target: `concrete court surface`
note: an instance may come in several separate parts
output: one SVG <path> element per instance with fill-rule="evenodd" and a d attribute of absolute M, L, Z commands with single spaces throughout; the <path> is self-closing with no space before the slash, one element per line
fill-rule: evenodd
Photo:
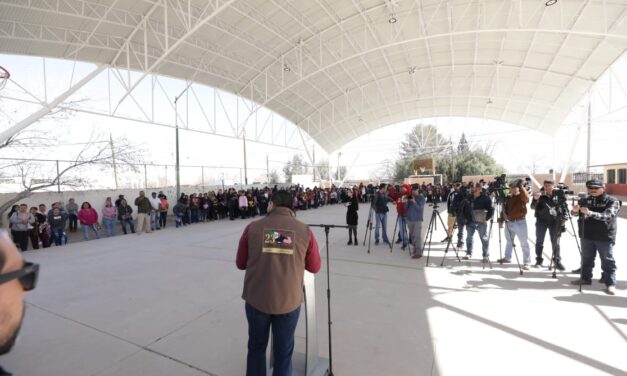
<path fill-rule="evenodd" d="M 593 286 L 585 286 L 582 294 L 568 282 L 575 277 L 561 272 L 555 280 L 546 269 L 533 269 L 520 277 L 515 263 L 483 269 L 480 260 L 457 262 L 450 251 L 444 267 L 439 267 L 443 245 L 435 243 L 428 268 L 425 259 L 413 260 L 396 245 L 392 253 L 385 246 L 373 246 L 369 255 L 364 246 L 347 246 L 346 229 L 330 230 L 333 333 L 333 370 L 336 375 L 627 375 L 627 257 L 624 251 L 627 244 L 627 220 L 619 219 L 619 239 L 615 248 L 619 278 L 617 296 L 607 296 L 596 279 L 601 275 L 597 264 Z M 225 221 L 177 228 L 170 228 L 149 234 L 120 236 L 24 253 L 27 259 L 42 264 L 39 287 L 27 296 L 27 310 L 20 340 L 10 354 L 0 358 L 0 364 L 18 376 L 207 375 L 244 375 L 245 369 L 247 330 L 241 294 L 244 273 L 236 269 L 234 261 L 237 242 L 247 220 Z M 327 357 L 326 265 L 316 280 L 319 345 L 320 354 Z M 298 213 L 298 218 L 307 223 L 345 224 L 345 207 L 335 206 Z M 579 258 L 573 237 L 565 233 L 562 239 L 564 263 L 569 270 L 578 267 Z M 362 241 L 369 206 L 361 205 L 358 235 Z M 493 261 L 499 257 L 498 236 L 495 225 L 490 246 Z M 297 333 L 296 351 L 304 352 L 302 313 Z M 314 227 L 324 257 L 324 230 Z M 528 216 L 532 253 L 534 221 L 531 212 Z M 396 212 L 391 207 L 388 231 L 391 235 Z M 445 233 L 439 223 L 433 241 L 443 239 Z M 547 239 L 545 252 L 551 252 Z"/>

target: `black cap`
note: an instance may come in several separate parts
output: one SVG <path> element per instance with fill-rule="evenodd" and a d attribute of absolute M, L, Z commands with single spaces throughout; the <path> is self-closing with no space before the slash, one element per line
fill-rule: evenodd
<path fill-rule="evenodd" d="M 385 183 L 381 183 L 379 186 L 379 189 L 383 189 L 386 188 L 386 184 Z"/>
<path fill-rule="evenodd" d="M 594 179 L 586 181 L 586 186 L 587 188 L 596 187 L 603 187 L 603 184 L 601 180 L 597 179 Z"/>
<path fill-rule="evenodd" d="M 553 180 L 552 180 L 544 180 L 544 184 L 552 184 L 553 186 L 554 182 Z"/>

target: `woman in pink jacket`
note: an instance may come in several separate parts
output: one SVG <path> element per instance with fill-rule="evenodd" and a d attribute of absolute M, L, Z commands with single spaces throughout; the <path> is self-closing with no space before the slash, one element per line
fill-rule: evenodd
<path fill-rule="evenodd" d="M 94 232 L 97 239 L 99 239 L 99 232 L 97 227 L 98 221 L 98 213 L 92 207 L 89 202 L 83 202 L 79 211 L 78 216 L 79 221 L 82 229 L 84 240 L 89 240 L 89 229 L 91 228 Z"/>

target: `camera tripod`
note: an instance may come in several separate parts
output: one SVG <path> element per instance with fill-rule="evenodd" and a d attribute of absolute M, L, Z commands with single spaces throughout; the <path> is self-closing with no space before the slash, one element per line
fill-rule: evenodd
<path fill-rule="evenodd" d="M 368 240 L 368 246 L 367 251 L 368 255 L 370 253 L 371 243 L 373 225 L 372 221 L 373 213 L 375 213 L 374 203 L 374 199 L 371 195 L 370 200 L 370 205 L 368 217 L 366 225 L 366 229 L 363 244 L 364 247 L 366 244 L 366 237 Z"/>
<path fill-rule="evenodd" d="M 437 203 L 433 203 L 433 209 L 425 237 L 422 248 L 421 253 L 424 253 L 424 249 L 427 248 L 427 255 L 426 266 L 429 266 L 430 251 L 431 247 L 433 232 L 437 227 L 437 221 L 439 220 L 443 228 L 447 230 L 447 228 L 440 214 L 438 209 L 439 207 Z M 450 236 L 440 266 L 443 266 L 446 255 L 451 245 L 452 240 L 452 236 Z M 453 249 L 459 262 L 461 262 L 458 252 L 457 248 L 453 245 Z"/>

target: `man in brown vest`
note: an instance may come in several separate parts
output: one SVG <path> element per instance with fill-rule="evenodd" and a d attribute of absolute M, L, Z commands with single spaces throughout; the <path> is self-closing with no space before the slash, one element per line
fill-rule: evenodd
<path fill-rule="evenodd" d="M 273 336 L 274 375 L 292 375 L 292 356 L 294 345 L 294 334 L 298 319 L 303 298 L 303 282 L 305 269 L 312 273 L 317 273 L 321 265 L 318 245 L 312 231 L 307 226 L 296 219 L 292 207 L 292 197 L 287 191 L 279 191 L 273 194 L 269 207 L 267 217 L 249 224 L 245 229 L 239 242 L 236 264 L 240 270 L 246 270 L 242 297 L 246 302 L 245 309 L 249 327 L 249 333 L 247 363 L 247 376 L 266 375 L 266 349 L 271 327 Z"/>

